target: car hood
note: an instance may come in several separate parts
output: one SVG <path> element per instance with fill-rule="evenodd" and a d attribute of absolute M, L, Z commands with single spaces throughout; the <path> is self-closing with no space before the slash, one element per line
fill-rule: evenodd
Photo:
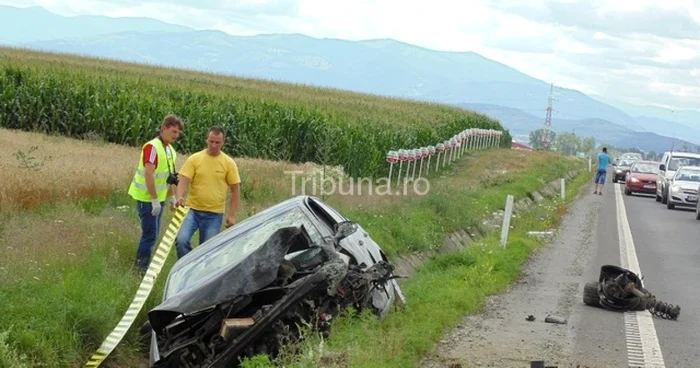
<path fill-rule="evenodd" d="M 629 171 L 631 167 L 629 166 L 618 166 L 617 165 L 616 170 L 625 171 Z"/>
<path fill-rule="evenodd" d="M 684 189 L 694 190 L 698 190 L 700 183 L 693 181 L 674 181 L 673 184 L 675 186 L 679 186 Z"/>
<path fill-rule="evenodd" d="M 180 314 L 186 314 L 200 311 L 243 295 L 250 294 L 263 288 L 275 281 L 278 275 L 278 269 L 286 254 L 291 250 L 308 248 L 312 242 L 303 226 L 297 227 L 292 226 L 279 229 L 268 238 L 263 245 L 238 262 L 203 281 L 193 289 L 176 294 L 172 296 L 148 312 L 148 318 L 154 330 L 159 332 Z M 188 262 L 198 262 L 197 258 Z"/>
<path fill-rule="evenodd" d="M 657 176 L 655 175 L 657 174 L 643 173 L 631 173 L 630 176 L 634 178 L 636 178 L 643 181 L 656 181 Z"/>

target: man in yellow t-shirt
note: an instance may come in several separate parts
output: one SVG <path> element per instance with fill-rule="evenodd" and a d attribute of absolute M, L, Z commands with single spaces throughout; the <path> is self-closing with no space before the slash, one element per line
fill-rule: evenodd
<path fill-rule="evenodd" d="M 231 193 L 231 197 L 229 209 L 225 224 L 227 228 L 235 224 L 235 219 L 240 199 L 240 178 L 237 166 L 233 159 L 222 151 L 225 139 L 225 133 L 222 127 L 214 126 L 209 129 L 207 140 L 207 148 L 188 157 L 179 173 L 179 183 L 177 189 L 177 206 L 186 206 L 190 209 L 176 237 L 176 248 L 179 259 L 192 250 L 190 242 L 195 231 L 199 230 L 200 245 L 220 232 L 225 211 L 225 205 L 228 189 Z M 184 196 L 189 186 L 189 191 L 186 202 Z"/>

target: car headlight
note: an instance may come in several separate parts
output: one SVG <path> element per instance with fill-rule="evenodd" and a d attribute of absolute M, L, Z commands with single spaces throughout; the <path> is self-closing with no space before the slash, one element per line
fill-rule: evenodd
<path fill-rule="evenodd" d="M 630 181 L 635 183 L 640 181 L 639 180 L 639 179 L 632 177 L 634 178 L 629 179 L 632 180 Z"/>
<path fill-rule="evenodd" d="M 672 191 L 677 192 L 681 191 L 682 189 L 681 187 L 677 185 L 673 185 L 671 189 Z"/>
<path fill-rule="evenodd" d="M 623 170 L 617 169 L 616 168 L 616 173 L 621 173 L 622 171 Z"/>

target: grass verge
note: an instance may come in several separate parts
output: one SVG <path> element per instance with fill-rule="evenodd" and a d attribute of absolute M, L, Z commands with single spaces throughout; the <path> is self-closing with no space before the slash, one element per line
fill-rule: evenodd
<path fill-rule="evenodd" d="M 133 153 L 112 157 L 110 174 L 121 173 L 123 179 L 100 183 L 90 198 L 70 197 L 66 200 L 39 203 L 26 210 L 0 211 L 0 243 L 4 247 L 0 267 L 0 357 L 2 366 L 39 366 L 48 367 L 81 366 L 121 318 L 140 281 L 137 276 L 129 272 L 140 233 L 132 202 L 123 192 L 135 157 Z M 326 201 L 361 224 L 392 255 L 433 247 L 442 243 L 442 237 L 458 227 L 471 224 L 503 206 L 507 193 L 519 198 L 564 174 L 581 163 L 554 154 L 508 150 L 492 150 L 470 154 L 439 172 L 426 195 L 386 196 L 330 194 Z M 374 355 L 388 354 L 386 360 L 409 361 L 427 349 L 436 336 L 461 313 L 477 307 L 481 296 L 498 289 L 517 273 L 511 262 L 519 263 L 532 239 L 520 239 L 516 230 L 506 252 L 477 252 L 475 246 L 464 255 L 441 257 L 424 268 L 405 288 L 411 304 L 406 313 L 398 313 L 379 325 L 369 319 L 340 319 L 328 347 L 346 357 L 352 366 L 365 364 L 358 353 L 366 351 Z M 291 196 L 284 170 L 314 170 L 313 166 L 307 166 L 239 159 L 244 185 L 240 220 L 261 209 Z M 40 178 L 57 174 L 68 164 L 80 165 L 67 155 L 36 171 L 10 167 L 11 176 L 27 175 L 4 193 L 17 193 L 16 187 L 30 183 L 38 190 L 51 190 L 51 185 Z M 144 358 L 137 345 L 137 329 L 146 317 L 143 311 L 129 333 L 103 367 L 138 367 Z M 455 289 L 440 289 L 438 284 L 451 285 L 483 273 L 484 264 L 493 266 L 497 276 L 471 282 L 473 296 L 445 296 Z M 145 307 L 144 312 L 158 303 L 165 277 L 161 276 Z M 365 343 L 369 335 L 386 338 L 383 352 Z M 78 144 L 73 141 L 56 138 L 52 146 L 58 153 L 60 144 L 68 152 Z M 165 276 L 176 258 L 172 253 L 161 274 Z M 67 183 L 89 181 L 84 178 L 64 176 Z M 428 322 L 417 317 L 427 310 L 432 310 Z M 433 310 L 430 303 L 442 303 L 442 314 Z M 523 225 L 521 220 L 513 223 L 516 229 Z M 113 148 L 94 146 L 93 150 Z M 489 237 L 484 240 L 487 244 L 495 240 Z"/>

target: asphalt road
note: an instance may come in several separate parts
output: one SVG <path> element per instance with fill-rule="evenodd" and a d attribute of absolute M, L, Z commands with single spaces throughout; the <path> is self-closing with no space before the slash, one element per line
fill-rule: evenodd
<path fill-rule="evenodd" d="M 544 360 L 547 366 L 588 368 L 599 367 L 625 367 L 684 368 L 700 367 L 700 307 L 700 287 L 695 281 L 700 279 L 700 221 L 696 220 L 692 210 L 669 210 L 650 196 L 641 195 L 627 196 L 622 193 L 623 184 L 613 184 L 608 180 L 601 196 L 592 194 L 593 184 L 588 185 L 567 214 L 555 240 L 534 255 L 525 269 L 522 279 L 506 293 L 489 298 L 485 312 L 469 316 L 444 338 L 421 366 L 428 367 L 529 367 L 532 360 Z M 678 321 L 665 320 L 646 311 L 624 313 L 586 306 L 582 302 L 583 285 L 587 282 L 597 280 L 601 266 L 607 264 L 619 265 L 642 274 L 645 287 L 660 300 L 682 306 Z M 548 314 L 567 318 L 567 324 L 552 324 L 543 322 Z M 536 321 L 526 321 L 525 317 L 530 314 L 536 316 Z"/>

